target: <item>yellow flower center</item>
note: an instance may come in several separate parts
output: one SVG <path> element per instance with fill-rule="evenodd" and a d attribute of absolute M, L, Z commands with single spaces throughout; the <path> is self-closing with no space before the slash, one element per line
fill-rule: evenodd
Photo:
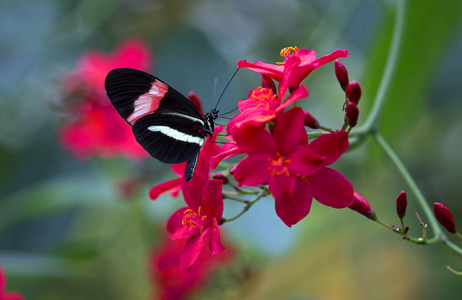
<path fill-rule="evenodd" d="M 192 210 L 193 209 L 188 209 L 184 211 L 184 216 L 182 220 L 182 225 L 188 226 L 187 227 L 191 230 L 192 230 L 198 226 L 201 222 L 202 221 L 206 219 L 206 216 L 201 216 L 201 208 L 200 206 L 197 213 Z M 201 234 L 203 229 L 201 225 Z"/>
<path fill-rule="evenodd" d="M 277 158 L 275 159 L 270 158 L 268 159 L 272 166 L 271 168 L 271 166 L 268 168 L 272 175 L 274 176 L 278 176 L 283 175 L 290 176 L 290 174 L 287 165 L 288 164 L 290 163 L 290 159 L 287 158 L 279 153 L 277 153 Z"/>
<path fill-rule="evenodd" d="M 252 92 L 251 97 L 252 100 L 258 103 L 256 108 L 254 109 L 258 109 L 262 107 L 267 111 L 272 111 L 271 106 L 276 100 L 276 96 L 272 91 L 271 89 L 259 87 Z"/>

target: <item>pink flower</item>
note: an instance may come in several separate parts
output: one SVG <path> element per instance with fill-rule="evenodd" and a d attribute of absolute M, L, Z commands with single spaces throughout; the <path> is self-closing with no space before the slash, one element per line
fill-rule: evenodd
<path fill-rule="evenodd" d="M 284 86 L 279 88 L 279 97 L 282 98 L 288 89 L 295 89 L 313 70 L 338 58 L 348 56 L 348 51 L 339 49 L 329 54 L 316 58 L 315 50 L 299 49 L 296 47 L 288 47 L 281 50 L 281 55 L 285 61 L 277 64 L 268 64 L 261 61 L 253 63 L 249 63 L 246 61 L 238 61 L 238 68 L 247 68 L 258 73 L 270 77 L 279 82 Z"/>
<path fill-rule="evenodd" d="M 77 68 L 74 72 L 76 76 L 81 79 L 82 83 L 86 86 L 93 92 L 100 92 L 105 94 L 104 87 L 104 81 L 109 71 L 115 68 L 131 68 L 148 71 L 152 61 L 152 57 L 149 49 L 143 41 L 136 39 L 129 39 L 120 44 L 119 46 L 114 49 L 113 53 L 107 54 L 100 51 L 91 51 L 82 57 L 77 64 Z"/>
<path fill-rule="evenodd" d="M 89 100 L 79 103 L 73 112 L 75 115 L 74 119 L 68 120 L 61 128 L 59 132 L 61 142 L 63 146 L 71 151 L 77 159 L 87 159 L 93 156 L 112 157 L 126 156 L 132 159 L 143 159 L 148 156 L 147 152 L 137 143 L 134 137 L 130 126 L 124 122 L 117 113 L 110 103 Z"/>
<path fill-rule="evenodd" d="M 68 117 L 64 122 L 59 132 L 62 145 L 73 153 L 77 159 L 87 159 L 93 156 L 112 157 L 126 156 L 132 159 L 142 159 L 148 157 L 148 153 L 136 142 L 130 126 L 119 116 L 107 98 L 104 88 L 104 81 L 107 74 L 112 68 L 127 67 L 146 70 L 150 67 L 151 56 L 147 47 L 144 43 L 138 40 L 133 39 L 124 42 L 116 48 L 112 54 L 105 54 L 96 50 L 85 55 L 77 64 L 76 69 L 63 76 L 62 85 L 64 104 Z"/>
<path fill-rule="evenodd" d="M 268 88 L 257 88 L 249 92 L 249 99 L 239 101 L 238 105 L 240 112 L 234 117 L 230 121 L 227 126 L 227 132 L 230 133 L 232 128 L 238 124 L 242 125 L 245 123 L 251 123 L 255 125 L 260 125 L 273 120 L 283 113 L 285 109 L 299 99 L 306 98 L 308 95 L 308 91 L 304 85 L 302 85 L 295 90 L 294 90 L 288 98 L 282 103 L 282 99 L 273 93 L 272 89 Z"/>
<path fill-rule="evenodd" d="M 24 300 L 24 297 L 18 293 L 16 292 L 11 292 L 7 293 L 6 290 L 6 285 L 7 279 L 6 281 L 6 276 L 3 270 L 0 265 L 0 299 L 3 300 Z"/>
<path fill-rule="evenodd" d="M 342 208 L 350 206 L 354 201 L 353 187 L 349 181 L 337 171 L 326 167 L 335 162 L 348 148 L 348 137 L 345 131 L 322 135 L 308 145 L 307 135 L 304 128 L 305 117 L 301 108 L 295 108 L 288 111 L 279 117 L 275 126 L 273 135 L 260 126 L 249 124 L 232 128 L 231 133 L 239 149 L 248 155 L 235 167 L 234 178 L 239 182 L 239 186 L 255 186 L 265 184 L 269 184 L 269 189 L 275 199 L 276 213 L 286 225 L 290 227 L 300 221 L 309 213 L 313 197 L 322 204 L 336 208 Z"/>
<path fill-rule="evenodd" d="M 229 250 L 222 254 L 212 256 L 208 249 L 204 249 L 197 259 L 196 264 L 193 265 L 190 272 L 184 272 L 181 268 L 179 262 L 184 247 L 187 240 L 185 239 L 178 241 L 167 238 L 162 241 L 161 247 L 157 249 L 152 253 L 151 258 L 150 269 L 153 279 L 158 291 L 158 295 L 155 299 L 169 300 L 188 299 L 195 291 L 203 286 L 211 276 L 214 269 L 218 266 L 229 262 L 233 255 Z"/>
<path fill-rule="evenodd" d="M 444 204 L 436 202 L 434 204 L 434 213 L 436 218 L 440 224 L 444 227 L 451 233 L 456 233 L 457 231 L 452 214 L 448 208 L 444 205 Z"/>
<path fill-rule="evenodd" d="M 215 179 L 205 180 L 200 175 L 196 180 L 196 184 L 193 185 L 189 182 L 183 185 L 183 192 L 185 201 L 188 206 L 179 209 L 171 216 L 167 223 L 167 229 L 172 239 L 187 239 L 180 261 L 181 268 L 186 271 L 190 271 L 192 266 L 197 259 L 207 241 L 209 241 L 209 247 L 212 255 L 222 252 L 225 248 L 221 243 L 220 238 L 220 232 L 218 224 L 221 220 L 223 212 L 222 183 L 224 181 Z"/>

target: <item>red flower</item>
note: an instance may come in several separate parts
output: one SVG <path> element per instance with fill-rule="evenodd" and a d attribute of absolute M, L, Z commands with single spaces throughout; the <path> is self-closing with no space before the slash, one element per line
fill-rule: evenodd
<path fill-rule="evenodd" d="M 131 39 L 123 42 L 116 48 L 112 54 L 108 54 L 98 51 L 92 51 L 83 56 L 79 61 L 77 65 L 77 69 L 74 72 L 86 87 L 90 88 L 90 92 L 100 92 L 105 94 L 104 87 L 104 81 L 109 71 L 115 68 L 133 68 L 148 71 L 150 67 L 152 59 L 150 52 L 147 46 L 143 41 L 136 39 Z"/>
<path fill-rule="evenodd" d="M 457 231 L 452 214 L 448 208 L 444 205 L 444 204 L 436 202 L 434 204 L 434 213 L 436 218 L 440 224 L 444 227 L 451 233 L 456 233 Z"/>
<path fill-rule="evenodd" d="M 60 140 L 64 147 L 72 151 L 77 158 L 84 159 L 97 155 L 105 157 L 124 156 L 134 159 L 146 158 L 148 154 L 136 141 L 132 133 L 131 127 L 119 116 L 107 98 L 104 88 L 104 81 L 107 74 L 112 68 L 127 67 L 145 70 L 149 68 L 151 58 L 147 46 L 139 40 L 128 40 L 115 49 L 113 54 L 105 54 L 101 52 L 94 51 L 82 57 L 75 70 L 65 75 L 62 83 L 63 97 L 66 101 L 65 108 L 70 117 L 65 122 L 60 131 Z"/>
<path fill-rule="evenodd" d="M 281 50 L 281 55 L 285 61 L 277 64 L 268 64 L 261 61 L 253 63 L 249 63 L 246 61 L 238 61 L 238 68 L 247 68 L 258 73 L 270 77 L 279 82 L 284 86 L 279 88 L 279 97 L 282 98 L 288 89 L 295 89 L 313 70 L 338 58 L 348 56 L 348 51 L 339 49 L 327 55 L 317 58 L 314 50 L 300 49 L 296 47 L 288 47 Z"/>
<path fill-rule="evenodd" d="M 227 126 L 227 132 L 230 133 L 232 128 L 238 124 L 242 125 L 245 123 L 251 123 L 255 125 L 260 125 L 273 120 L 283 113 L 285 108 L 292 104 L 299 99 L 306 98 L 308 95 L 308 91 L 303 84 L 291 93 L 291 94 L 283 103 L 281 98 L 277 97 L 270 88 L 257 88 L 249 92 L 249 99 L 239 101 L 239 107 L 240 113 L 231 119 Z"/>
<path fill-rule="evenodd" d="M 188 206 L 179 209 L 171 216 L 167 223 L 167 229 L 172 239 L 187 239 L 180 261 L 181 268 L 186 271 L 190 271 L 191 267 L 198 257 L 207 240 L 209 240 L 209 247 L 212 255 L 222 252 L 225 248 L 220 241 L 220 232 L 218 224 L 221 220 L 223 212 L 222 183 L 224 181 L 215 179 L 198 181 L 203 178 L 200 176 L 196 178 L 196 184 L 193 185 L 188 183 L 183 185 L 183 192 L 185 201 Z"/>
<path fill-rule="evenodd" d="M 5 274 L 3 270 L 0 265 L 0 299 L 3 300 L 24 300 L 24 298 L 23 296 L 16 292 L 11 292 L 7 293 L 6 290 L 6 282 L 7 282 Z"/>
<path fill-rule="evenodd" d="M 305 217 L 309 212 L 313 197 L 322 204 L 336 208 L 343 208 L 352 205 L 354 200 L 353 188 L 350 182 L 337 171 L 326 167 L 336 161 L 348 148 L 348 137 L 345 131 L 322 135 L 308 145 L 307 136 L 303 126 L 305 118 L 303 112 L 299 107 L 288 111 L 279 117 L 274 129 L 274 135 L 272 135 L 263 128 L 252 124 L 233 127 L 231 133 L 237 145 L 248 157 L 244 158 L 235 168 L 234 177 L 240 185 L 255 186 L 265 184 L 269 184 L 269 189 L 275 199 L 276 212 L 283 222 L 290 227 Z"/>
<path fill-rule="evenodd" d="M 177 242 L 168 238 L 163 241 L 160 249 L 158 249 L 152 253 L 150 267 L 152 276 L 159 291 L 158 296 L 154 299 L 171 300 L 186 299 L 199 288 L 204 285 L 209 278 L 214 268 L 229 261 L 232 257 L 232 252 L 228 251 L 223 255 L 216 255 L 212 256 L 209 250 L 205 249 L 201 253 L 197 259 L 197 263 L 192 267 L 190 272 L 184 272 L 181 268 L 179 263 L 182 251 L 185 246 L 186 239 Z"/>
<path fill-rule="evenodd" d="M 124 122 L 117 113 L 110 103 L 106 104 L 98 101 L 86 100 L 76 107 L 73 113 L 76 115 L 75 119 L 71 120 L 64 124 L 59 133 L 61 142 L 63 146 L 71 150 L 76 158 L 81 159 L 87 159 L 93 156 L 112 157 L 126 156 L 132 159 L 143 159 L 148 156 L 147 152 L 137 143 L 134 137 L 130 126 Z"/>

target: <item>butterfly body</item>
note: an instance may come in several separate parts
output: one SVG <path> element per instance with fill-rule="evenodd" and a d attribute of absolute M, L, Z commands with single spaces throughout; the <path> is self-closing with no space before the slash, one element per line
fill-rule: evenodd
<path fill-rule="evenodd" d="M 194 104 L 180 93 L 153 75 L 135 69 L 119 68 L 109 72 L 106 78 L 105 86 L 109 99 L 118 112 L 132 127 L 134 135 L 139 144 L 152 156 L 162 162 L 172 164 L 187 162 L 185 173 L 186 180 L 190 180 L 194 173 L 200 150 L 207 138 L 212 136 L 214 129 L 214 121 L 218 116 L 218 111 L 215 109 L 203 116 Z"/>

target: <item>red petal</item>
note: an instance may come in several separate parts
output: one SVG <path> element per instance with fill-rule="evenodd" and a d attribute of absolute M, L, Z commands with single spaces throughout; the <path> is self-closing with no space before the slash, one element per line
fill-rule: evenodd
<path fill-rule="evenodd" d="M 239 186 L 247 185 L 245 186 L 255 186 L 268 183 L 270 162 L 269 161 L 270 156 L 264 154 L 256 155 L 250 156 L 240 161 L 239 164 L 235 167 L 233 175 L 237 182 L 238 180 Z"/>
<path fill-rule="evenodd" d="M 323 65 L 333 61 L 338 58 L 343 57 L 347 57 L 349 53 L 348 54 L 348 50 L 345 49 L 345 50 L 338 49 L 333 52 L 329 54 L 322 56 L 315 60 L 317 62 L 321 65 Z"/>
<path fill-rule="evenodd" d="M 182 178 L 177 178 L 160 184 L 153 187 L 151 189 L 149 192 L 149 196 L 152 200 L 156 200 L 160 194 L 161 194 L 179 187 L 181 187 Z"/>
<path fill-rule="evenodd" d="M 317 201 L 327 206 L 335 208 L 342 208 L 350 206 L 354 203 L 354 193 L 352 184 L 339 172 L 330 168 L 324 168 L 324 169 L 310 177 L 314 197 Z"/>
<path fill-rule="evenodd" d="M 239 61 L 238 64 L 238 68 L 248 68 L 248 69 L 269 77 L 270 77 L 279 82 L 281 79 L 284 67 L 282 66 L 270 64 L 265 63 L 261 61 L 258 61 L 254 63 L 250 63 L 246 61 Z"/>
<path fill-rule="evenodd" d="M 280 219 L 289 227 L 297 223 L 309 213 L 312 201 L 312 191 L 309 182 L 298 180 L 294 177 L 290 176 L 278 176 L 270 178 L 269 188 L 271 193 L 275 199 L 276 212 Z"/>
<path fill-rule="evenodd" d="M 242 153 L 242 152 L 236 145 L 230 144 L 225 144 L 222 148 L 220 153 L 219 153 L 210 159 L 210 164 L 212 169 L 215 169 L 221 161 L 222 160 L 226 159 L 231 157 Z"/>
<path fill-rule="evenodd" d="M 276 111 L 276 114 L 283 111 L 286 108 L 295 102 L 295 101 L 308 97 L 309 93 L 305 85 L 303 84 L 302 84 L 296 88 L 284 102 L 282 105 L 280 105 Z"/>
<path fill-rule="evenodd" d="M 219 221 L 222 217 L 223 211 L 222 182 L 224 181 L 216 179 L 211 179 L 207 181 L 207 182 L 203 190 L 203 199 L 204 211 L 208 218 L 214 218 Z"/>
<path fill-rule="evenodd" d="M 220 230 L 216 219 L 214 219 L 214 222 L 212 227 L 212 231 L 210 239 L 210 248 L 212 255 L 217 254 L 225 250 L 225 248 L 222 244 L 220 240 Z"/>
<path fill-rule="evenodd" d="M 243 126 L 237 126 L 232 128 L 231 133 L 236 143 L 240 150 L 249 155 L 266 154 L 273 154 L 277 152 L 278 148 L 276 142 L 271 134 L 261 127 L 252 125 L 245 125 Z"/>
<path fill-rule="evenodd" d="M 278 92 L 278 98 L 279 98 L 281 102 L 286 93 L 290 88 L 294 88 L 298 86 L 298 84 L 294 85 L 291 85 L 291 78 L 293 77 L 293 73 L 300 64 L 301 62 L 300 57 L 292 55 L 285 62 L 284 67 L 284 71 L 279 85 Z"/>
<path fill-rule="evenodd" d="M 316 152 L 316 153 L 324 158 L 324 165 L 327 166 L 333 163 L 347 150 L 349 146 L 348 135 L 345 131 L 341 130 L 334 133 L 326 134 L 321 135 L 310 143 L 309 147 Z"/>
<path fill-rule="evenodd" d="M 324 162 L 321 156 L 316 153 L 310 148 L 308 146 L 300 145 L 294 152 L 289 155 L 290 162 L 288 166 L 290 173 L 296 176 L 305 176 L 312 175 L 321 170 L 324 166 Z"/>
<path fill-rule="evenodd" d="M 185 271 L 189 272 L 193 263 L 196 261 L 202 249 L 206 242 L 207 238 L 209 238 L 211 234 L 212 228 L 208 227 L 210 228 L 205 229 L 202 234 L 197 234 L 192 236 L 188 239 L 186 243 L 182 254 L 180 258 L 180 262 L 181 268 Z"/>
<path fill-rule="evenodd" d="M 304 115 L 301 108 L 293 108 L 280 116 L 277 121 L 274 132 L 274 137 L 279 147 L 280 151 L 287 155 L 294 151 L 300 144 L 300 142 L 306 133 L 304 129 Z"/>

